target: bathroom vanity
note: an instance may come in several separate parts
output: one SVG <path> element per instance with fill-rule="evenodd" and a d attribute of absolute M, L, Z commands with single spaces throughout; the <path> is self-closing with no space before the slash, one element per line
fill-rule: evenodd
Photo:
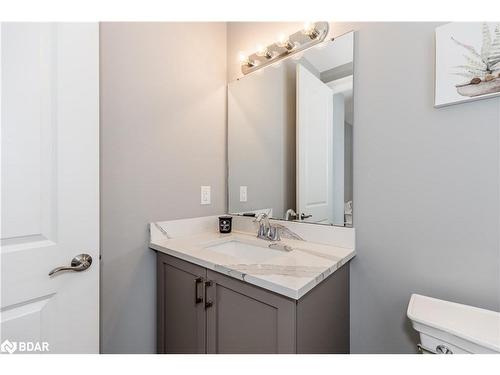
<path fill-rule="evenodd" d="M 217 216 L 151 224 L 151 248 L 157 251 L 157 352 L 162 353 L 349 353 L 349 261 L 355 254 L 352 241 L 352 248 L 315 243 L 301 239 L 283 238 L 278 243 L 258 239 L 253 232 L 244 232 L 241 227 L 229 234 L 218 234 L 217 229 Z M 339 231 L 341 245 L 346 245 L 353 229 L 329 227 L 322 227 L 326 230 Z M 251 226 L 251 219 L 235 218 Z M 316 226 L 304 225 L 310 229 Z"/>
<path fill-rule="evenodd" d="M 349 261 L 354 255 L 352 145 L 353 136 L 354 36 L 351 32 L 296 53 L 291 46 L 290 54 L 295 58 L 287 58 L 287 53 L 275 45 L 268 47 L 284 54 L 280 64 L 265 64 L 249 69 L 243 62 L 242 71 L 246 75 L 228 85 L 228 169 L 227 192 L 228 213 L 232 215 L 233 231 L 229 234 L 218 233 L 218 217 L 211 217 L 152 223 L 150 247 L 157 251 L 157 349 L 159 353 L 349 353 Z"/>

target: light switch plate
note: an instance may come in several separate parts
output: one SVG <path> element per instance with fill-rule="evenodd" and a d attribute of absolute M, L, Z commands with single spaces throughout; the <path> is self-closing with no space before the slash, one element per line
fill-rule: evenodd
<path fill-rule="evenodd" d="M 206 205 L 211 204 L 211 186 L 201 186 L 201 205 Z"/>
<path fill-rule="evenodd" d="M 247 186 L 240 186 L 240 202 L 247 202 Z"/>

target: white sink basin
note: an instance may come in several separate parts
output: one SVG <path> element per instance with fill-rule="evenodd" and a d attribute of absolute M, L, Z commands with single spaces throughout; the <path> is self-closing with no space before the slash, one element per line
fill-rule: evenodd
<path fill-rule="evenodd" d="M 236 239 L 206 246 L 205 249 L 218 253 L 231 256 L 237 259 L 239 263 L 265 263 L 274 258 L 283 254 L 281 251 L 272 249 L 268 247 L 259 246 L 240 241 Z"/>

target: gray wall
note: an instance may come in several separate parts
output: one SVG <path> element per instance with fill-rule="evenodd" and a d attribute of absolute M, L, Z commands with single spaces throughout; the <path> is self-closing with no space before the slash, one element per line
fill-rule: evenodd
<path fill-rule="evenodd" d="M 147 246 L 148 241 L 147 222 L 215 214 L 225 211 L 226 65 L 226 25 L 222 23 L 102 23 L 100 31 L 101 89 L 101 278 L 101 352 L 106 353 L 155 353 L 155 254 Z M 200 185 L 212 185 L 212 205 L 200 206 Z"/>
<path fill-rule="evenodd" d="M 437 24 L 425 23 L 363 23 L 359 24 L 332 24 L 333 36 L 353 29 L 358 31 L 355 49 L 355 101 L 353 158 L 354 168 L 354 222 L 358 254 L 351 264 L 351 352 L 356 353 L 410 353 L 415 351 L 416 338 L 405 317 L 408 300 L 413 292 L 500 311 L 499 198 L 499 142 L 500 106 L 498 98 L 435 109 L 433 105 L 434 61 L 434 30 Z M 239 75 L 238 51 L 252 51 L 256 44 L 271 42 L 270 38 L 280 32 L 289 33 L 301 28 L 301 23 L 228 23 L 228 79 L 232 80 Z"/>

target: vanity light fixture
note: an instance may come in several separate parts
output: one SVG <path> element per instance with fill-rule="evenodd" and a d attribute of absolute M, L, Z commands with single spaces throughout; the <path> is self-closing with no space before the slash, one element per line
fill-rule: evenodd
<path fill-rule="evenodd" d="M 241 70 L 243 74 L 247 74 L 263 67 L 274 63 L 322 42 L 328 34 L 329 28 L 328 22 L 323 22 L 309 23 L 304 23 L 304 28 L 288 36 L 281 34 L 276 42 L 267 46 L 259 45 L 256 52 L 248 56 L 240 52 L 240 58 Z"/>

